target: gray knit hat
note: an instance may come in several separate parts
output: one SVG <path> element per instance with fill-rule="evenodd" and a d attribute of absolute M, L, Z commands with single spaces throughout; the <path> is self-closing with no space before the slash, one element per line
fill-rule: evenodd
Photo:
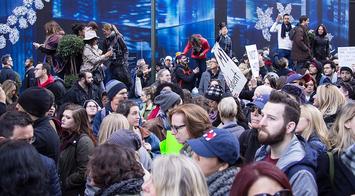
<path fill-rule="evenodd" d="M 155 96 L 154 102 L 155 104 L 160 106 L 161 110 L 165 112 L 174 105 L 174 104 L 180 100 L 181 100 L 180 96 L 176 93 L 168 90 L 162 90 L 160 94 L 156 97 Z"/>

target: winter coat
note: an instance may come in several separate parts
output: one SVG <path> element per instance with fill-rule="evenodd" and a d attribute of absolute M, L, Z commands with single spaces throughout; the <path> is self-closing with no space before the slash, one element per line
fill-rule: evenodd
<path fill-rule="evenodd" d="M 88 44 L 87 43 L 84 47 L 83 53 L 82 57 L 83 63 L 80 68 L 80 71 L 87 71 L 91 72 L 96 69 L 100 67 L 103 63 L 109 59 L 109 57 L 102 55 L 102 51 L 93 47 Z"/>
<path fill-rule="evenodd" d="M 317 164 L 317 154 L 304 140 L 301 136 L 296 136 L 294 135 L 291 140 L 288 146 L 282 154 L 278 161 L 277 160 L 276 166 L 288 176 L 292 189 L 294 195 L 307 195 L 312 196 L 317 195 L 317 185 L 316 181 L 315 172 Z M 270 146 L 264 144 L 256 153 L 255 160 L 260 161 L 264 160 L 270 153 Z"/>
<path fill-rule="evenodd" d="M 210 46 L 207 40 L 200 35 L 198 33 L 197 36 L 200 40 L 201 43 L 200 50 L 199 52 L 195 53 L 192 51 L 191 53 L 191 57 L 194 59 L 206 59 L 206 55 L 208 52 L 210 48 Z M 193 46 L 189 40 L 184 50 L 183 53 L 184 54 L 186 55 Z M 199 55 L 202 54 L 201 56 Z"/>
<path fill-rule="evenodd" d="M 110 101 L 103 109 L 97 112 L 94 118 L 93 123 L 93 133 L 95 137 L 98 137 L 100 126 L 103 119 L 108 115 L 113 112 L 110 103 L 111 105 Z"/>
<path fill-rule="evenodd" d="M 68 103 L 66 102 L 77 104 L 83 106 L 84 102 L 87 100 L 93 99 L 94 100 L 101 106 L 102 106 L 101 101 L 101 90 L 94 85 L 89 86 L 88 88 L 88 92 L 87 92 L 80 86 L 78 82 L 77 82 L 73 84 L 73 85 L 67 92 L 65 95 L 63 103 Z"/>
<path fill-rule="evenodd" d="M 207 177 L 207 182 L 209 194 L 211 196 L 228 196 L 230 192 L 230 190 L 236 175 L 239 171 L 239 168 L 232 166 L 222 171 L 218 171 L 211 175 Z"/>
<path fill-rule="evenodd" d="M 51 125 L 49 121 L 49 117 L 43 117 L 34 121 L 33 128 L 34 126 L 34 134 L 35 140 L 33 144 L 32 144 L 37 150 L 41 154 L 53 159 L 56 163 L 58 162 L 59 154 L 60 141 L 59 137 L 54 129 Z"/>
<path fill-rule="evenodd" d="M 294 61 L 303 61 L 310 60 L 311 58 L 311 53 L 310 42 L 307 33 L 307 27 L 303 26 L 304 25 L 300 25 L 296 27 L 294 28 L 296 28 L 292 46 L 291 55 L 291 59 Z"/>
<path fill-rule="evenodd" d="M 217 39 L 217 43 L 218 42 L 220 46 L 229 57 L 232 58 L 233 54 L 232 53 L 232 42 L 231 38 L 227 35 L 223 36 L 224 35 L 218 35 Z"/>
<path fill-rule="evenodd" d="M 177 83 L 182 89 L 188 89 L 190 92 L 195 86 L 195 84 L 196 78 L 194 73 L 188 66 L 178 65 L 177 69 L 176 67 L 175 75 Z"/>
<path fill-rule="evenodd" d="M 313 149 L 316 151 L 317 151 L 318 155 L 326 152 L 327 151 L 327 147 L 314 132 L 309 138 L 307 142 L 311 147 Z"/>
<path fill-rule="evenodd" d="M 318 160 L 317 179 L 319 195 L 330 196 L 335 195 L 340 196 L 351 195 L 355 194 L 355 178 L 354 174 L 350 171 L 348 167 L 345 166 L 338 152 L 332 152 L 333 156 L 334 164 L 334 168 L 333 187 L 330 180 L 329 163 L 329 157 L 327 153 L 323 153 L 319 156 Z"/>
<path fill-rule="evenodd" d="M 226 123 L 221 126 L 219 126 L 219 128 L 228 130 L 231 133 L 236 137 L 236 140 L 239 140 L 240 135 L 246 130 L 241 126 L 236 123 L 238 122 L 229 122 L 227 123 Z"/>
<path fill-rule="evenodd" d="M 77 195 L 84 192 L 86 179 L 86 175 L 85 175 L 87 164 L 89 160 L 89 156 L 92 152 L 94 148 L 94 144 L 90 137 L 87 134 L 83 133 L 74 140 L 64 149 L 62 151 L 60 155 L 59 165 L 59 169 L 60 177 L 62 185 L 63 195 L 67 195 L 69 193 Z"/>
<path fill-rule="evenodd" d="M 259 149 L 261 145 L 258 140 L 258 130 L 256 129 L 249 129 L 251 130 L 246 130 L 240 135 L 239 139 L 240 147 L 240 151 L 241 157 L 243 157 L 245 163 L 249 163 L 254 161 L 255 154 L 258 149 Z"/>
<path fill-rule="evenodd" d="M 12 69 L 12 68 L 5 66 L 0 70 L 0 81 L 1 85 L 5 80 L 10 80 L 15 81 L 19 88 L 21 85 L 21 83 L 19 74 Z"/>
<path fill-rule="evenodd" d="M 203 73 L 202 74 L 200 81 L 198 90 L 200 95 L 204 95 L 207 92 L 211 79 L 217 79 L 220 81 L 220 85 L 225 93 L 226 89 L 227 91 L 227 86 L 223 74 L 219 69 L 215 75 L 212 74 L 211 70 L 208 70 Z"/>
<path fill-rule="evenodd" d="M 316 35 L 313 41 L 312 48 L 313 46 L 313 55 L 317 60 L 322 62 L 326 60 L 326 58 L 330 56 L 330 46 L 329 40 L 327 37 L 323 36 L 318 36 Z"/>
<path fill-rule="evenodd" d="M 28 88 L 36 86 L 36 80 L 34 71 L 35 71 L 34 67 L 32 67 L 26 70 L 24 78 L 22 82 L 21 91 L 23 91 Z"/>
<path fill-rule="evenodd" d="M 64 81 L 60 78 L 55 76 L 49 75 L 49 77 L 47 81 L 42 84 L 40 84 L 39 80 L 37 83 L 39 87 L 45 88 L 49 90 L 54 94 L 55 98 L 55 103 L 60 106 L 63 102 L 64 97 L 66 92 L 66 89 L 64 85 Z"/>
<path fill-rule="evenodd" d="M 51 196 L 60 196 L 62 195 L 61 190 L 59 178 L 58 174 L 57 167 L 53 159 L 47 157 L 41 154 L 40 153 L 40 157 L 45 168 L 46 169 L 49 181 L 49 191 Z"/>

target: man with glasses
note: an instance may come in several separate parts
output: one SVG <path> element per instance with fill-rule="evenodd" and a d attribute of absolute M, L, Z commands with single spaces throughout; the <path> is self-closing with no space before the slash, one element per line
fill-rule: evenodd
<path fill-rule="evenodd" d="M 37 80 L 37 86 L 43 88 L 45 88 L 49 90 L 54 94 L 55 98 L 55 103 L 59 106 L 63 103 L 63 99 L 66 92 L 66 89 L 64 85 L 64 81 L 57 77 L 55 77 L 50 74 L 51 72 L 51 67 L 49 64 L 45 63 L 40 63 L 35 66 L 34 74 L 35 72 L 35 77 Z"/>
<path fill-rule="evenodd" d="M 7 112 L 3 114 L 0 118 L 0 141 L 5 138 L 13 140 L 21 140 L 25 141 L 30 144 L 31 144 L 35 141 L 34 130 L 32 123 L 33 123 L 31 117 L 27 114 L 23 112 L 11 111 L 12 112 Z M 60 186 L 59 179 L 56 166 L 54 160 L 51 159 L 41 154 L 40 155 L 41 159 L 46 169 L 49 179 L 49 186 L 51 195 L 57 196 L 61 195 L 61 191 Z"/>
<path fill-rule="evenodd" d="M 204 95 L 207 91 L 211 80 L 218 80 L 223 90 L 223 92 L 225 92 L 227 87 L 223 74 L 220 69 L 217 61 L 215 58 L 211 58 L 208 62 L 207 60 L 208 69 L 204 72 L 202 74 L 198 89 L 200 95 Z"/>
<path fill-rule="evenodd" d="M 9 53 L 5 55 L 3 55 L 1 59 L 2 65 L 2 70 L 0 70 L 0 83 L 2 83 L 6 80 L 10 80 L 15 81 L 18 87 L 22 86 L 21 85 L 20 77 L 18 73 L 13 70 L 13 60 Z"/>

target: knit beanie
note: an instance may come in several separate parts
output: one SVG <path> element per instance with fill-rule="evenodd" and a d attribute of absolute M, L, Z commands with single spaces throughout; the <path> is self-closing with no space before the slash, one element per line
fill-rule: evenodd
<path fill-rule="evenodd" d="M 127 89 L 126 85 L 123 83 L 117 80 L 110 80 L 106 85 L 106 89 L 107 95 L 110 101 L 114 98 L 117 93 L 123 89 Z"/>
<path fill-rule="evenodd" d="M 120 129 L 116 131 L 108 138 L 107 143 L 111 144 L 115 144 L 124 146 L 132 149 L 135 151 L 137 151 L 140 147 L 141 149 L 141 141 L 138 135 L 134 132 L 130 130 L 126 129 Z"/>
<path fill-rule="evenodd" d="M 45 113 L 49 111 L 49 110 L 53 104 L 53 99 L 48 93 L 46 89 L 37 87 L 32 87 L 27 89 L 21 94 L 19 98 L 18 103 L 26 112 L 36 117 L 41 117 L 45 116 Z"/>
<path fill-rule="evenodd" d="M 205 97 L 208 99 L 218 102 L 220 102 L 220 101 L 223 97 L 223 91 L 220 85 L 213 85 L 215 86 L 210 86 L 207 90 L 205 94 Z"/>
<path fill-rule="evenodd" d="M 162 90 L 160 94 L 156 97 L 155 96 L 154 102 L 155 104 L 160 106 L 161 110 L 165 112 L 170 108 L 177 102 L 182 99 L 180 97 L 177 93 L 176 93 L 169 90 Z"/>
<path fill-rule="evenodd" d="M 299 87 L 295 85 L 289 84 L 287 84 L 283 87 L 282 87 L 281 91 L 285 92 L 290 95 L 295 97 L 298 103 L 299 102 L 301 104 L 305 104 L 306 102 L 306 98 L 304 94 L 302 89 Z"/>
<path fill-rule="evenodd" d="M 345 66 L 344 66 L 340 68 L 340 71 L 347 71 L 351 73 L 352 76 L 353 72 L 352 68 Z"/>

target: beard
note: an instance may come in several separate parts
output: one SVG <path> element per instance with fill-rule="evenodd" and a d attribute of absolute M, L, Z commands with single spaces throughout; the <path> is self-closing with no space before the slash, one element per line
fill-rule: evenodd
<path fill-rule="evenodd" d="M 263 127 L 259 128 L 258 137 L 259 142 L 264 145 L 272 145 L 280 142 L 283 141 L 284 138 L 286 134 L 286 125 L 284 124 L 276 133 L 272 134 Z"/>

